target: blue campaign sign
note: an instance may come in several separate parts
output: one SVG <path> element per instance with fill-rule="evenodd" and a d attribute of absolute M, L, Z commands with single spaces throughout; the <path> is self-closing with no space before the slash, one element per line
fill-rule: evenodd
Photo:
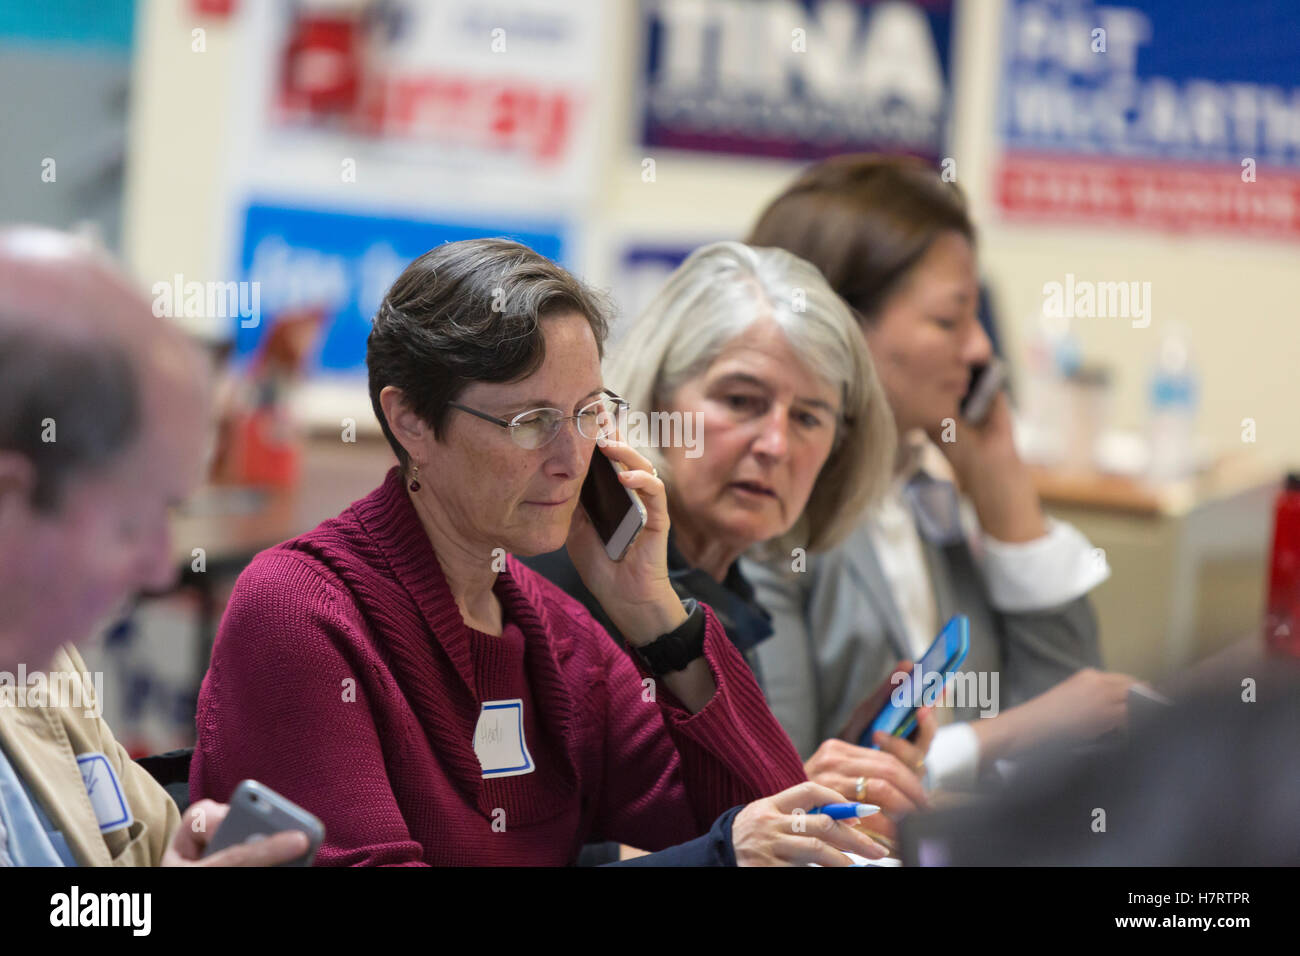
<path fill-rule="evenodd" d="M 247 208 L 239 263 L 242 280 L 256 284 L 259 320 L 235 319 L 236 354 L 243 358 L 254 352 L 280 315 L 318 310 L 325 316 L 309 371 L 360 371 L 364 369 L 365 345 L 373 315 L 389 286 L 411 261 L 441 243 L 497 236 L 513 239 L 562 264 L 566 253 L 565 229 L 558 223 L 522 225 L 488 220 L 455 223 L 281 206 L 266 202 L 254 202 Z"/>
<path fill-rule="evenodd" d="M 1003 40 L 1004 67 L 1000 106 L 1002 137 L 1008 149 L 1176 162 L 1239 165 L 1248 156 L 1262 164 L 1300 169 L 1300 5 L 1293 0 L 1254 0 L 1248 3 L 1195 3 L 1179 0 L 1007 0 Z"/>
<path fill-rule="evenodd" d="M 645 58 L 643 144 L 651 146 L 797 159 L 816 159 L 842 152 L 865 151 L 907 152 L 934 160 L 942 155 L 950 91 L 951 0 L 646 0 L 642 0 Z"/>

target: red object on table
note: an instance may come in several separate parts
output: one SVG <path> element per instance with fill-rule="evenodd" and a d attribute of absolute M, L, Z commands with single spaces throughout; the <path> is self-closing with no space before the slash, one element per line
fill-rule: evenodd
<path fill-rule="evenodd" d="M 1300 658 L 1300 474 L 1293 473 L 1288 475 L 1276 501 L 1273 541 L 1265 624 L 1265 642 L 1269 652 Z"/>
<path fill-rule="evenodd" d="M 242 416 L 236 423 L 232 452 L 234 479 L 242 484 L 268 487 L 289 488 L 297 484 L 301 452 L 296 438 L 283 415 L 274 406 L 267 406 Z"/>

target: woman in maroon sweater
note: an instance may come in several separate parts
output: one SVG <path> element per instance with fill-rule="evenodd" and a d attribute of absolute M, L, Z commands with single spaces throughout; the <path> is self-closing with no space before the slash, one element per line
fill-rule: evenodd
<path fill-rule="evenodd" d="M 655 851 L 700 836 L 713 824 L 717 859 L 744 863 L 848 861 L 836 848 L 879 857 L 880 850 L 851 826 L 796 813 L 843 797 L 811 782 L 745 664 L 706 605 L 683 606 L 669 583 L 666 565 L 667 512 L 663 485 L 646 459 L 623 443 L 602 440 L 608 400 L 599 371 L 606 321 L 601 301 L 560 268 L 522 246 L 502 239 L 444 244 L 413 262 L 395 282 L 376 315 L 367 353 L 372 404 L 399 462 L 377 490 L 311 532 L 260 554 L 241 575 L 224 616 L 200 699 L 190 793 L 225 800 L 239 779 L 256 778 L 320 816 L 328 832 L 318 860 L 326 864 L 568 864 L 590 834 Z M 610 561 L 577 498 L 599 436 L 602 452 L 625 467 L 621 480 L 646 504 L 647 525 L 621 562 Z M 566 543 L 584 581 L 635 650 L 637 663 L 614 646 L 582 606 L 508 555 L 548 552 Z"/>

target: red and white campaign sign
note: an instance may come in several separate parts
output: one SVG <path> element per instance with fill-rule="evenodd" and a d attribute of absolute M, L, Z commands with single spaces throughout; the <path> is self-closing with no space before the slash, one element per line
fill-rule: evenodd
<path fill-rule="evenodd" d="M 1300 7 L 1292 3 L 1225 5 L 1158 0 L 1006 0 L 999 126 L 1003 148 L 994 186 L 999 207 L 1010 218 L 1128 225 L 1178 231 L 1210 231 L 1300 239 Z"/>
<path fill-rule="evenodd" d="M 317 3 L 291 6 L 281 41 L 277 89 L 272 106 L 272 127 L 284 132 L 326 130 L 357 138 L 388 158 L 542 177 L 562 177 L 575 184 L 583 180 L 594 142 L 594 91 L 601 61 L 600 45 L 606 5 L 595 0 L 448 0 L 382 0 Z"/>
<path fill-rule="evenodd" d="M 1196 167 L 1109 160 L 1089 160 L 1017 153 L 1004 157 L 997 171 L 996 196 L 1002 209 L 1020 219 L 1128 224 L 1145 228 L 1179 231 L 1202 229 L 1300 237 L 1300 175 L 1271 173 L 1244 184 L 1241 169 L 1210 166 Z"/>

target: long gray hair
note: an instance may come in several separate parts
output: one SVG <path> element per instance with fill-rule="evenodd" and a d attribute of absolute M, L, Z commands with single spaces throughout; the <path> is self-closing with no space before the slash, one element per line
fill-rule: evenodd
<path fill-rule="evenodd" d="M 793 527 L 771 544 L 774 548 L 803 547 L 812 550 L 829 548 L 844 538 L 888 484 L 897 445 L 893 419 L 858 324 L 850 311 L 813 265 L 783 250 L 728 241 L 709 244 L 693 252 L 672 275 L 629 330 L 607 363 L 605 381 L 640 411 L 663 410 L 683 384 L 706 371 L 726 345 L 759 320 L 771 319 L 778 325 L 802 362 L 835 387 L 844 399 L 835 446 L 818 475 L 804 511 Z M 671 484 L 668 465 L 653 447 L 644 452 Z"/>

